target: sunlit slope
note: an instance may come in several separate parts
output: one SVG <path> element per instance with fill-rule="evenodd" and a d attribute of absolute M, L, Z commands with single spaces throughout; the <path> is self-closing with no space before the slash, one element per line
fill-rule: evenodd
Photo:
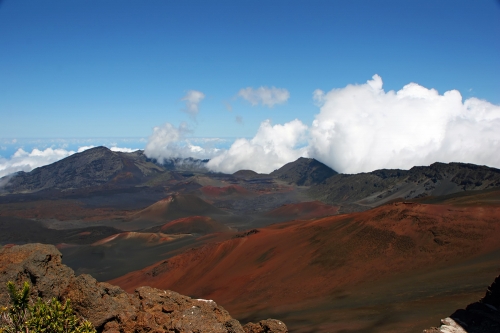
<path fill-rule="evenodd" d="M 500 250 L 500 220 L 500 208 L 476 206 L 461 207 L 445 205 L 432 205 L 409 203 L 394 203 L 363 212 L 329 217 L 316 220 L 284 223 L 246 233 L 225 242 L 209 244 L 203 247 L 190 250 L 168 260 L 139 271 L 133 272 L 113 281 L 130 291 L 143 284 L 174 290 L 188 294 L 216 300 L 236 313 L 248 313 L 254 311 L 262 311 L 327 298 L 342 290 L 367 282 L 380 281 L 413 271 L 432 270 Z"/>

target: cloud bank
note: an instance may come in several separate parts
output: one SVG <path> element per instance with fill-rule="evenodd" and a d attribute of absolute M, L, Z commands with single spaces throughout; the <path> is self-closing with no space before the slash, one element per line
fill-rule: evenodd
<path fill-rule="evenodd" d="M 68 151 L 64 149 L 56 149 L 48 148 L 44 150 L 33 149 L 31 153 L 27 152 L 20 148 L 14 154 L 10 159 L 0 158 L 0 177 L 2 177 L 15 172 L 23 171 L 27 172 L 37 167 L 43 166 L 52 163 L 76 153 L 73 151 Z"/>
<path fill-rule="evenodd" d="M 186 106 L 182 110 L 195 119 L 197 115 L 199 112 L 199 105 L 201 101 L 205 98 L 205 94 L 199 91 L 193 90 L 189 90 L 186 94 L 186 95 L 180 100 L 185 101 Z"/>
<path fill-rule="evenodd" d="M 282 125 L 277 124 L 273 126 L 269 120 L 264 121 L 260 126 L 257 133 L 254 138 L 250 140 L 244 139 L 237 139 L 230 148 L 210 160 L 206 166 L 210 169 L 216 171 L 228 173 L 232 173 L 239 170 L 246 169 L 252 170 L 261 173 L 269 172 L 281 167 L 284 164 L 302 157 L 307 156 L 307 147 L 300 147 L 306 142 L 307 126 L 297 119 Z"/>
<path fill-rule="evenodd" d="M 186 158 L 190 157 L 202 159 L 210 158 L 220 151 L 219 149 L 211 147 L 209 143 L 205 148 L 198 145 L 192 144 L 190 140 L 186 139 L 186 135 L 190 132 L 185 123 L 181 124 L 178 128 L 167 122 L 160 126 L 154 127 L 152 135 L 149 138 L 145 148 L 144 152 L 147 157 L 155 159 L 162 163 L 170 158 Z"/>
<path fill-rule="evenodd" d="M 383 91 L 382 79 L 376 74 L 372 79 L 361 85 L 350 85 L 341 89 L 334 89 L 326 93 L 316 90 L 313 95 L 316 102 L 322 105 L 310 128 L 309 154 L 338 171 L 345 173 L 354 173 L 384 168 L 398 168 L 407 169 L 417 165 L 428 165 L 434 162 L 465 162 L 500 167 L 500 132 L 494 130 L 500 126 L 500 107 L 473 97 L 462 102 L 462 95 L 456 90 L 447 91 L 442 96 L 435 89 L 428 89 L 415 83 L 410 83 L 398 91 Z"/>
<path fill-rule="evenodd" d="M 290 98 L 290 94 L 287 89 L 281 88 L 272 87 L 270 88 L 262 86 L 256 89 L 249 87 L 242 89 L 238 92 L 238 96 L 248 101 L 254 106 L 261 104 L 267 106 L 271 108 L 277 104 L 283 104 Z"/>
<path fill-rule="evenodd" d="M 439 93 L 415 83 L 409 83 L 398 91 L 384 91 L 382 77 L 375 75 L 364 84 L 352 85 L 326 92 L 319 90 L 313 91 L 313 99 L 319 110 L 309 127 L 297 119 L 288 123 L 272 125 L 269 120 L 264 120 L 253 139 L 237 139 L 229 149 L 209 152 L 200 147 L 199 153 L 203 152 L 205 158 L 212 158 L 207 167 L 214 171 L 230 173 L 243 169 L 251 169 L 258 172 L 268 173 L 301 156 L 315 158 L 341 173 L 367 172 L 384 168 L 395 168 L 408 169 L 417 165 L 427 165 L 437 162 L 461 162 L 500 167 L 500 106 L 475 98 L 463 100 L 461 94 L 455 90 Z M 262 87 L 256 90 L 249 88 L 240 91 L 240 95 L 255 105 L 260 103 L 269 106 L 276 104 L 278 100 L 285 101 L 289 96 L 278 98 Z M 170 142 L 176 142 L 174 137 Z"/>

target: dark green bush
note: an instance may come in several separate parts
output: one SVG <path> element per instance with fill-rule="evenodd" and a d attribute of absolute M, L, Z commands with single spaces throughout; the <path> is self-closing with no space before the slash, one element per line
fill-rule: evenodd
<path fill-rule="evenodd" d="M 30 286 L 26 281 L 20 290 L 17 290 L 13 282 L 7 282 L 7 288 L 10 298 L 10 306 L 1 308 L 0 323 L 0 333 L 94 333 L 96 332 L 90 321 L 82 320 L 75 315 L 69 300 L 63 304 L 54 298 L 48 302 L 45 302 L 39 298 L 34 302 L 30 301 L 29 294 Z"/>

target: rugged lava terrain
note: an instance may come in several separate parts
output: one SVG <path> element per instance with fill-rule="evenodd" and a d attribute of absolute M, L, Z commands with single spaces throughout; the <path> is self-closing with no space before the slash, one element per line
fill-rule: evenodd
<path fill-rule="evenodd" d="M 101 282 L 110 280 L 130 292 L 143 285 L 171 290 L 197 298 L 213 299 L 241 321 L 254 321 L 272 317 L 284 320 L 292 332 L 420 332 L 423 328 L 433 326 L 455 310 L 480 298 L 483 291 L 500 271 L 500 169 L 461 163 L 436 163 L 407 170 L 381 170 L 353 175 L 339 174 L 317 160 L 301 158 L 269 174 L 258 174 L 250 170 L 241 170 L 231 175 L 211 173 L 203 166 L 206 161 L 174 159 L 161 164 L 147 158 L 142 152 L 118 153 L 99 147 L 73 155 L 54 164 L 1 179 L 0 212 L 0 245 L 40 242 L 56 245 L 64 256 L 64 262 L 78 274 L 89 273 Z"/>
<path fill-rule="evenodd" d="M 52 298 L 70 299 L 77 314 L 92 323 L 98 332 L 176 332 L 180 333 L 199 332 L 230 333 L 288 333 L 285 323 L 278 320 L 269 319 L 243 326 L 212 300 L 192 299 L 169 290 L 160 290 L 149 287 L 138 288 L 133 294 L 128 294 L 118 287 L 105 283 L 100 283 L 88 275 L 75 276 L 72 270 L 61 263 L 61 253 L 51 245 L 29 244 L 24 246 L 3 247 L 0 251 L 0 281 L 3 286 L 8 281 L 13 281 L 19 285 L 26 281 L 30 283 L 32 296 L 48 300 Z M 8 304 L 8 296 L 6 292 L 0 294 L 0 305 Z"/>

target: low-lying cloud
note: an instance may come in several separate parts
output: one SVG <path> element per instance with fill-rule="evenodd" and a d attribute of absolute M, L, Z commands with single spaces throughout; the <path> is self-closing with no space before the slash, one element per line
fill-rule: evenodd
<path fill-rule="evenodd" d="M 149 138 L 144 151 L 147 157 L 155 159 L 161 163 L 171 158 L 186 158 L 190 157 L 202 159 L 210 158 L 220 151 L 219 149 L 211 147 L 208 144 L 205 148 L 191 143 L 185 136 L 190 132 L 184 122 L 178 128 L 168 122 L 164 124 L 153 128 L 153 133 Z"/>
<path fill-rule="evenodd" d="M 272 87 L 270 88 L 262 86 L 256 89 L 249 87 L 242 89 L 238 92 L 238 97 L 240 97 L 251 103 L 251 105 L 255 106 L 260 104 L 271 108 L 277 104 L 282 104 L 286 102 L 289 98 L 290 94 L 287 89 L 281 88 Z"/>
<path fill-rule="evenodd" d="M 278 124 L 273 126 L 269 120 L 264 121 L 260 126 L 257 133 L 253 139 L 249 140 L 243 138 L 237 139 L 229 149 L 214 157 L 208 162 L 207 167 L 212 170 L 221 172 L 230 173 L 243 169 L 247 169 L 262 173 L 270 172 L 281 167 L 284 164 L 302 157 L 307 156 L 307 147 L 301 147 L 307 140 L 307 126 L 297 119 L 282 125 Z"/>
<path fill-rule="evenodd" d="M 17 172 L 22 171 L 28 172 L 37 167 L 43 166 L 52 163 L 76 153 L 73 151 L 68 151 L 64 149 L 56 149 L 48 148 L 44 150 L 34 149 L 30 152 L 27 152 L 20 148 L 14 154 L 10 159 L 0 158 L 0 177 Z"/>
<path fill-rule="evenodd" d="M 244 169 L 267 173 L 301 156 L 315 158 L 341 173 L 367 172 L 384 168 L 395 168 L 408 169 L 417 165 L 427 165 L 437 162 L 463 162 L 500 167 L 500 106 L 475 98 L 463 100 L 461 94 L 455 89 L 442 94 L 415 83 L 409 83 L 398 91 L 384 91 L 382 77 L 375 75 L 364 84 L 351 85 L 326 92 L 319 89 L 313 92 L 313 100 L 320 109 L 311 125 L 307 126 L 298 119 L 288 123 L 272 125 L 269 119 L 263 122 L 253 139 L 237 139 L 229 149 L 210 152 L 204 156 L 212 158 L 208 165 L 211 170 L 229 173 Z M 254 104 L 273 105 L 279 100 L 284 101 L 289 97 L 275 98 L 273 94 L 263 93 L 267 88 L 255 89 L 249 88 L 241 90 L 239 95 Z"/>

